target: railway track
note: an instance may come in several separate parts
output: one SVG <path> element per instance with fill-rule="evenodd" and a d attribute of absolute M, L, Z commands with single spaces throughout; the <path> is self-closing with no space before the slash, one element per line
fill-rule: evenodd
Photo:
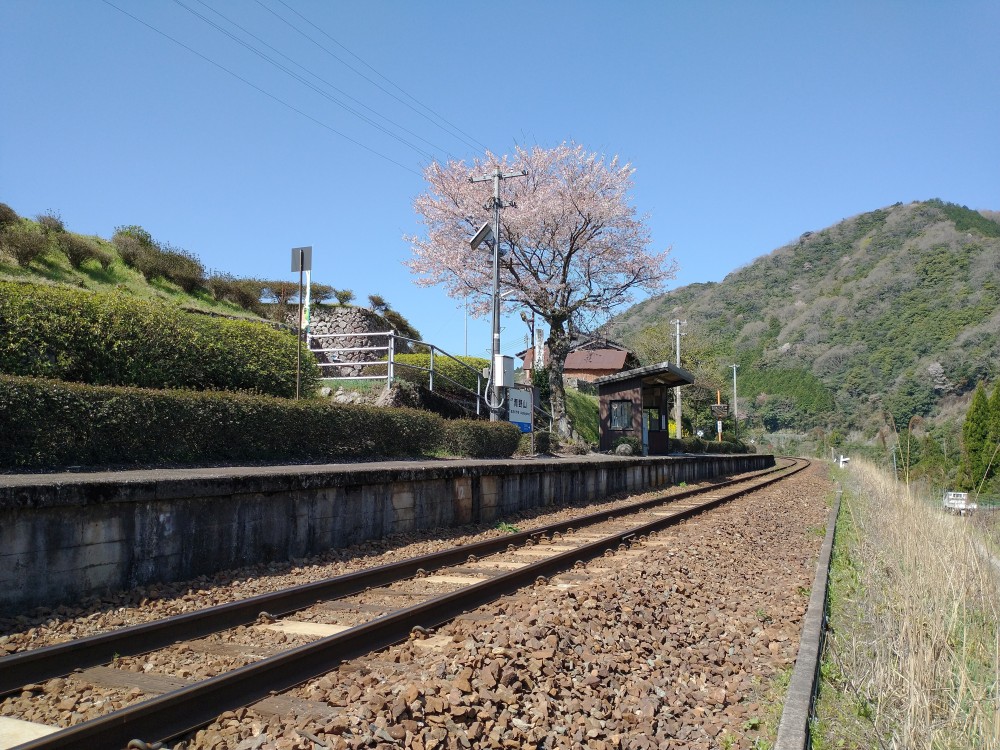
<path fill-rule="evenodd" d="M 106 681 L 119 672 L 124 707 L 17 747 L 24 750 L 89 747 L 125 747 L 132 739 L 164 740 L 182 735 L 210 721 L 223 712 L 259 701 L 335 668 L 338 664 L 406 639 L 414 629 L 427 630 L 504 595 L 629 544 L 667 526 L 796 473 L 809 465 L 802 461 L 783 461 L 778 467 L 751 477 L 660 497 L 493 539 L 187 614 L 62 644 L 19 653 L 0 659 L 0 695 L 23 692 L 27 686 L 45 695 L 44 682 L 72 674 L 71 679 Z M 153 698 L 140 699 L 150 691 L 143 676 L 119 669 L 130 657 L 160 649 L 179 648 L 210 653 L 213 634 L 241 628 L 246 653 L 266 656 L 191 684 L 184 679 L 160 683 L 175 688 Z M 266 630 L 299 645 L 272 655 L 260 642 Z"/>

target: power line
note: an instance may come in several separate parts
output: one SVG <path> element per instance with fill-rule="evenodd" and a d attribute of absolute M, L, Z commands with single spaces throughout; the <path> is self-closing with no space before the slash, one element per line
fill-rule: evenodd
<path fill-rule="evenodd" d="M 423 177 L 420 173 L 384 154 L 351 137 L 305 112 L 253 83 L 226 67 L 157 28 L 119 7 L 108 0 L 101 0 L 106 4 L 144 26 L 197 56 L 271 99 L 320 126 L 340 136 L 348 141 L 418 177 Z"/>
<path fill-rule="evenodd" d="M 259 5 L 322 50 L 371 84 L 428 121 L 462 141 L 467 145 L 476 150 L 482 149 L 486 151 L 486 146 L 454 125 L 412 96 L 376 70 L 361 58 L 347 48 L 321 28 L 290 6 L 283 0 L 278 0 L 279 3 L 357 59 L 374 72 L 404 94 L 450 127 L 451 131 L 425 114 L 394 94 L 294 25 L 266 5 L 260 0 L 254 0 Z"/>
<path fill-rule="evenodd" d="M 434 159 L 433 155 L 388 130 L 335 97 L 323 91 L 208 18 L 179 0 L 173 0 L 176 4 L 277 68 L 369 124 L 403 143 L 429 159 Z M 371 113 L 426 144 L 434 149 L 452 155 L 448 151 L 375 110 L 294 60 L 247 29 L 210 6 L 202 0 L 196 0 L 203 6 L 227 22 L 306 73 Z"/>

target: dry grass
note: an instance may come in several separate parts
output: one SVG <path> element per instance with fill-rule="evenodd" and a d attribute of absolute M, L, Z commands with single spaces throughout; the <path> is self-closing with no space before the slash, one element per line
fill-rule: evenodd
<path fill-rule="evenodd" d="M 851 467 L 840 516 L 831 590 L 831 631 L 824 656 L 823 681 L 814 734 L 814 748 L 1000 749 L 1000 651 L 998 569 L 986 556 L 976 528 L 966 519 L 942 513 L 938 500 L 910 491 L 879 469 L 859 461 Z"/>

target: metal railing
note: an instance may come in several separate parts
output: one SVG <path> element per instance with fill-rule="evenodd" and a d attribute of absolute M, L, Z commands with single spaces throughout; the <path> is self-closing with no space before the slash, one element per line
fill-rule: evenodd
<path fill-rule="evenodd" d="M 400 335 L 393 331 L 381 332 L 307 335 L 307 344 L 312 353 L 324 355 L 318 363 L 323 371 L 323 380 L 385 380 L 388 386 L 396 379 L 398 367 L 428 373 L 429 391 L 435 392 L 435 382 L 451 384 L 446 389 L 453 399 L 469 405 L 474 401 L 476 414 L 480 415 L 484 394 L 482 373 L 433 344 Z M 396 359 L 399 341 L 426 347 L 430 355 L 429 368 Z M 435 368 L 435 360 L 444 357 L 466 370 L 476 378 L 476 387 L 474 391 L 451 377 L 439 368 Z M 322 344 L 331 339 L 377 339 L 384 338 L 387 344 L 380 346 L 328 347 L 314 345 L 313 341 Z M 358 360 L 342 359 L 345 353 L 371 352 L 374 359 Z M 341 368 L 356 368 L 359 372 L 345 375 L 328 375 L 324 368 L 337 368 L 336 372 L 342 372 Z M 453 398 L 457 394 L 468 394 L 469 399 Z M 384 352 L 384 358 L 377 355 Z"/>

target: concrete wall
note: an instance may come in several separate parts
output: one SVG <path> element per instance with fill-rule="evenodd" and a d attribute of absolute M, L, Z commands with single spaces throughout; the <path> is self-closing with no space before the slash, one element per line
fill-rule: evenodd
<path fill-rule="evenodd" d="M 454 461 L 283 467 L 133 471 L 116 473 L 0 476 L 0 614 L 16 614 L 30 607 L 73 602 L 79 598 L 161 581 L 182 580 L 251 564 L 301 557 L 399 532 L 499 520 L 521 510 L 597 499 L 617 491 L 637 491 L 773 466 L 772 455 L 634 458 L 594 456 L 573 460 Z"/>

